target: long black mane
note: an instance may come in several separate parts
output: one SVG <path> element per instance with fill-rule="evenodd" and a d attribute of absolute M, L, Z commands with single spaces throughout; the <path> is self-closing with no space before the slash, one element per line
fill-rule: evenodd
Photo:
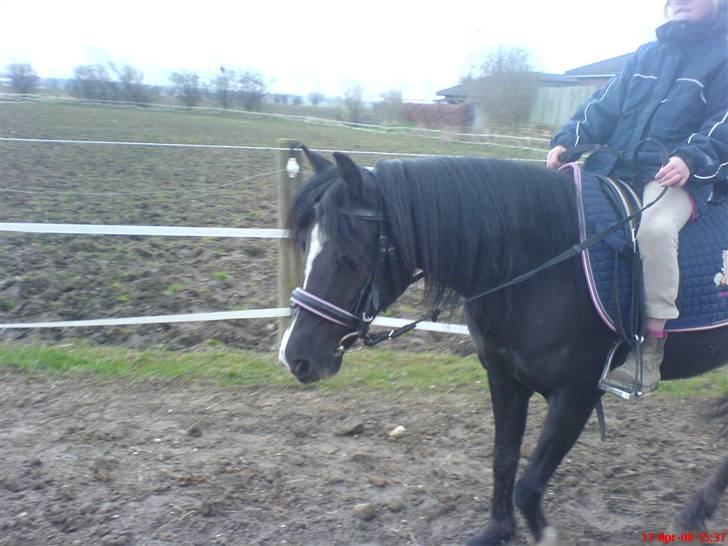
<path fill-rule="evenodd" d="M 415 160 L 392 160 L 379 162 L 376 167 L 377 178 L 385 197 L 385 206 L 392 234 L 408 268 L 418 264 L 427 272 L 429 299 L 436 304 L 455 296 L 449 286 L 466 296 L 481 291 L 522 273 L 562 251 L 578 237 L 573 188 L 569 175 L 521 162 L 488 159 L 435 157 Z"/>
<path fill-rule="evenodd" d="M 437 305 L 457 302 L 460 296 L 473 294 L 520 274 L 568 248 L 578 237 L 574 192 L 570 174 L 552 171 L 522 162 L 477 158 L 435 157 L 409 160 L 384 160 L 377 163 L 374 172 L 378 190 L 383 196 L 388 231 L 395 243 L 403 269 L 411 273 L 417 266 L 426 271 L 427 300 Z M 310 180 L 297 196 L 292 210 L 291 223 L 294 233 L 300 236 L 314 220 L 314 206 L 318 207 L 322 228 L 344 248 L 356 248 L 358 240 L 353 219 L 340 211 L 351 207 L 350 197 L 336 169 L 331 167 Z"/>

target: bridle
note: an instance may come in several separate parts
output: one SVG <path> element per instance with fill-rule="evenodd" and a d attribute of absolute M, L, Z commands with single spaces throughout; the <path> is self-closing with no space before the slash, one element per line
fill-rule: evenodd
<path fill-rule="evenodd" d="M 371 323 L 381 310 L 381 299 L 380 284 L 388 262 L 396 261 L 396 250 L 385 231 L 385 220 L 382 211 L 366 210 L 344 211 L 358 220 L 378 222 L 379 226 L 376 256 L 374 266 L 359 294 L 350 312 L 302 288 L 294 288 L 291 297 L 291 307 L 303 309 L 327 321 L 345 328 L 350 331 L 340 339 L 337 345 L 337 353 L 342 353 L 359 338 L 367 346 L 372 346 L 401 334 L 396 329 L 384 334 L 373 335 L 369 333 Z M 419 273 L 408 279 L 407 286 L 422 278 L 423 274 Z"/>
<path fill-rule="evenodd" d="M 347 328 L 351 332 L 340 338 L 336 352 L 341 354 L 360 337 L 365 346 L 373 346 L 383 341 L 395 338 L 414 329 L 418 323 L 428 319 L 434 321 L 438 319 L 440 311 L 436 309 L 423 318 L 387 332 L 375 335 L 369 333 L 370 324 L 381 310 L 379 284 L 388 260 L 393 262 L 397 259 L 395 247 L 391 244 L 386 232 L 386 219 L 383 193 L 379 190 L 379 206 L 377 210 L 366 209 L 344 210 L 339 211 L 360 220 L 377 222 L 379 227 L 376 262 L 374 268 L 360 292 L 351 311 L 345 310 L 301 288 L 294 289 L 291 298 L 291 308 L 302 308 L 330 322 Z M 656 199 L 635 212 L 582 242 L 574 245 L 558 255 L 529 271 L 478 294 L 465 298 L 464 302 L 471 302 L 506 288 L 520 283 L 576 255 L 605 238 L 625 224 L 640 216 L 645 210 L 653 206 L 666 193 L 666 187 Z M 657 145 L 663 166 L 668 162 L 668 153 L 664 146 L 654 138 L 648 137 L 640 142 L 633 152 L 632 162 L 637 164 L 637 153 L 642 146 L 649 143 Z M 608 147 L 590 145 L 572 150 L 580 153 L 594 149 L 603 149 L 612 153 L 622 154 Z M 423 271 L 413 275 L 406 281 L 403 289 L 424 277 Z M 377 182 L 374 169 L 366 169 Z M 398 267 L 391 268 L 399 272 Z"/>
<path fill-rule="evenodd" d="M 391 339 L 413 329 L 420 320 L 382 334 L 370 334 L 369 329 L 372 322 L 381 310 L 381 294 L 380 285 L 388 264 L 393 264 L 398 260 L 396 248 L 387 233 L 383 194 L 379 193 L 379 207 L 375 209 L 340 210 L 339 212 L 358 220 L 378 223 L 376 254 L 373 267 L 351 310 L 346 310 L 302 288 L 294 288 L 290 300 L 292 309 L 298 308 L 303 309 L 327 321 L 351 330 L 338 341 L 336 352 L 342 354 L 359 338 L 365 346 L 372 346 L 386 340 Z M 423 278 L 424 274 L 420 272 L 407 279 L 404 288 Z M 434 313 L 426 318 L 437 319 Z M 399 272 L 397 266 L 390 269 Z M 395 289 L 399 286 L 399 282 L 395 282 Z"/>

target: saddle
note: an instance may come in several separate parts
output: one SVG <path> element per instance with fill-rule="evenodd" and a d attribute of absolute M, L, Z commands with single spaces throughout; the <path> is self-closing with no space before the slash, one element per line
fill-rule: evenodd
<path fill-rule="evenodd" d="M 714 200 L 706 206 L 698 220 L 689 222 L 681 231 L 679 245 L 680 286 L 677 301 L 680 316 L 666 324 L 666 330 L 672 332 L 694 331 L 728 326 L 728 200 Z M 641 270 L 635 238 L 638 226 L 630 221 L 624 229 L 618 230 L 583 252 L 581 258 L 592 301 L 602 320 L 615 332 L 634 332 L 641 321 L 642 302 L 639 277 Z M 632 214 L 641 207 L 640 198 L 629 185 L 621 181 L 586 172 L 574 167 L 580 235 L 582 241 Z"/>

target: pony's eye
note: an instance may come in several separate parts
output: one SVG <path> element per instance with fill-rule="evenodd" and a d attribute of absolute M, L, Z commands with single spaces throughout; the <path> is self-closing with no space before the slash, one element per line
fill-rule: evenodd
<path fill-rule="evenodd" d="M 341 258 L 341 262 L 346 268 L 351 269 L 357 269 L 357 262 L 354 260 L 352 256 L 348 255 L 343 255 Z"/>

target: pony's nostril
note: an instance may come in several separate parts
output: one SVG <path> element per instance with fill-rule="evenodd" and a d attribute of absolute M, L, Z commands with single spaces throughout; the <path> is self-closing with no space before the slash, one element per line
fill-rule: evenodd
<path fill-rule="evenodd" d="M 292 364 L 291 369 L 294 375 L 298 377 L 304 377 L 308 375 L 310 368 L 310 364 L 308 360 L 302 359 L 295 359 Z"/>

